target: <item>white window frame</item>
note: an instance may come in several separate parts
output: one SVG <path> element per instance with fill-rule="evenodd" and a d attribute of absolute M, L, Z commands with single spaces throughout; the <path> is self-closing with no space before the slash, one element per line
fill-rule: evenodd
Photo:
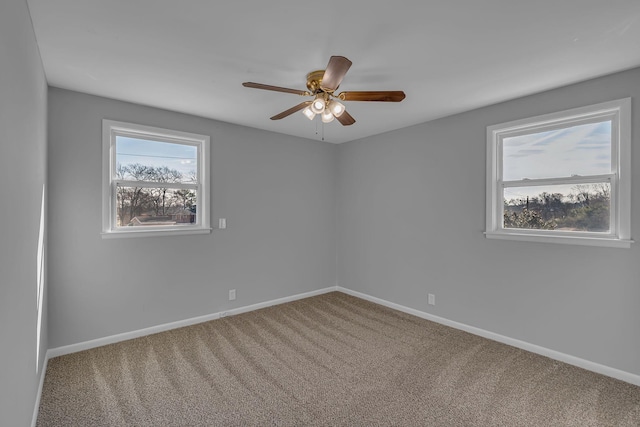
<path fill-rule="evenodd" d="M 194 234 L 203 234 L 211 232 L 210 220 L 209 197 L 210 168 L 209 164 L 210 140 L 209 136 L 105 119 L 102 122 L 102 138 L 103 142 L 102 153 L 103 162 L 102 175 L 102 238 L 156 236 Z M 196 222 L 192 225 L 166 226 L 116 227 L 116 188 L 117 184 L 127 184 L 145 187 L 157 187 L 157 183 L 142 183 L 138 181 L 132 181 L 120 180 L 116 178 L 116 136 L 125 136 L 164 142 L 195 146 L 197 150 L 197 184 L 171 184 L 171 188 L 193 188 L 197 191 Z"/>
<path fill-rule="evenodd" d="M 627 98 L 494 125 L 487 127 L 486 227 L 485 236 L 491 239 L 498 239 L 627 248 L 634 242 L 630 237 L 631 197 L 631 98 Z M 605 175 L 578 177 L 562 177 L 546 179 L 525 179 L 514 181 L 502 181 L 503 152 L 502 143 L 505 138 L 521 135 L 530 134 L 603 120 L 612 120 L 612 142 L 611 172 Z M 609 182 L 611 186 L 610 233 L 503 228 L 504 207 L 503 192 L 505 187 L 513 187 L 560 184 L 580 184 L 592 182 Z"/>

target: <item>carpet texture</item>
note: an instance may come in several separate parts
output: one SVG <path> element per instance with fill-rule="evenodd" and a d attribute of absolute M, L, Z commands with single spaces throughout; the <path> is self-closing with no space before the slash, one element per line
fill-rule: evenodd
<path fill-rule="evenodd" d="M 49 361 L 42 394 L 37 426 L 464 426 L 640 426 L 640 388 L 610 378 L 337 292 L 323 295 L 55 358 Z"/>

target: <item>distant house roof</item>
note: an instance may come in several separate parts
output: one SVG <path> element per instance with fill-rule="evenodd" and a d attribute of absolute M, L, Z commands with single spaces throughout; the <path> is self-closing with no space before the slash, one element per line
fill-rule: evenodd
<path fill-rule="evenodd" d="M 152 216 L 140 215 L 142 216 L 137 216 L 131 219 L 128 226 L 143 226 L 166 225 L 173 225 L 177 222 L 173 220 L 171 216 Z"/>

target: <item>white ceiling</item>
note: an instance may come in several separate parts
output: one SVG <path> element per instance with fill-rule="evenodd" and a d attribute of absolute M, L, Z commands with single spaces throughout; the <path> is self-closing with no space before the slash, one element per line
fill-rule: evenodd
<path fill-rule="evenodd" d="M 437 118 L 626 69 L 640 66 L 640 0 L 468 0 L 374 1 L 232 0 L 28 0 L 48 82 L 53 86 L 312 139 L 322 139 L 323 126 L 317 117 L 312 123 L 299 113 L 275 122 L 268 118 L 304 100 L 296 95 L 245 88 L 240 83 L 250 81 L 305 90 L 306 73 L 325 67 L 331 55 L 344 55 L 354 62 L 339 90 L 404 90 L 407 96 L 402 103 L 346 102 L 347 109 L 358 122 L 346 128 L 336 121 L 324 126 L 324 140 L 339 143 L 412 125 Z"/>

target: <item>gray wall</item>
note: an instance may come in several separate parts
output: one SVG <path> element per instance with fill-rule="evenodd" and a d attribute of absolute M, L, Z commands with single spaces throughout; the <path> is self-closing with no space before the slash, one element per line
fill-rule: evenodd
<path fill-rule="evenodd" d="M 46 173 L 46 122 L 47 94 L 46 83 L 27 7 L 26 0 L 8 0 L 0 3 L 0 183 L 0 285 L 0 425 L 21 426 L 30 425 L 39 381 L 36 365 L 41 369 L 47 347 L 46 314 L 41 343 L 41 359 L 36 363 L 36 291 L 37 281 L 36 266 L 42 194 Z"/>
<path fill-rule="evenodd" d="M 489 125 L 619 98 L 633 97 L 633 156 L 632 237 L 638 239 L 640 204 L 640 154 L 637 131 L 640 127 L 640 68 L 625 72 L 341 145 L 338 156 L 338 281 L 341 286 L 449 319 L 640 375 L 640 244 L 634 244 L 630 250 L 538 243 L 489 240 L 482 235 L 485 225 L 485 131 Z M 436 294 L 436 306 L 427 305 L 427 293 Z"/>
<path fill-rule="evenodd" d="M 51 88 L 49 92 L 49 120 L 50 256 L 49 271 L 50 323 L 49 346 L 53 348 L 292 295 L 335 285 L 335 225 L 336 145 L 277 134 L 59 89 Z M 101 122 L 103 118 L 211 135 L 212 223 L 221 217 L 227 218 L 227 229 L 214 231 L 208 235 L 106 239 L 101 239 Z M 228 289 L 237 289 L 237 301 L 228 302 Z"/>

